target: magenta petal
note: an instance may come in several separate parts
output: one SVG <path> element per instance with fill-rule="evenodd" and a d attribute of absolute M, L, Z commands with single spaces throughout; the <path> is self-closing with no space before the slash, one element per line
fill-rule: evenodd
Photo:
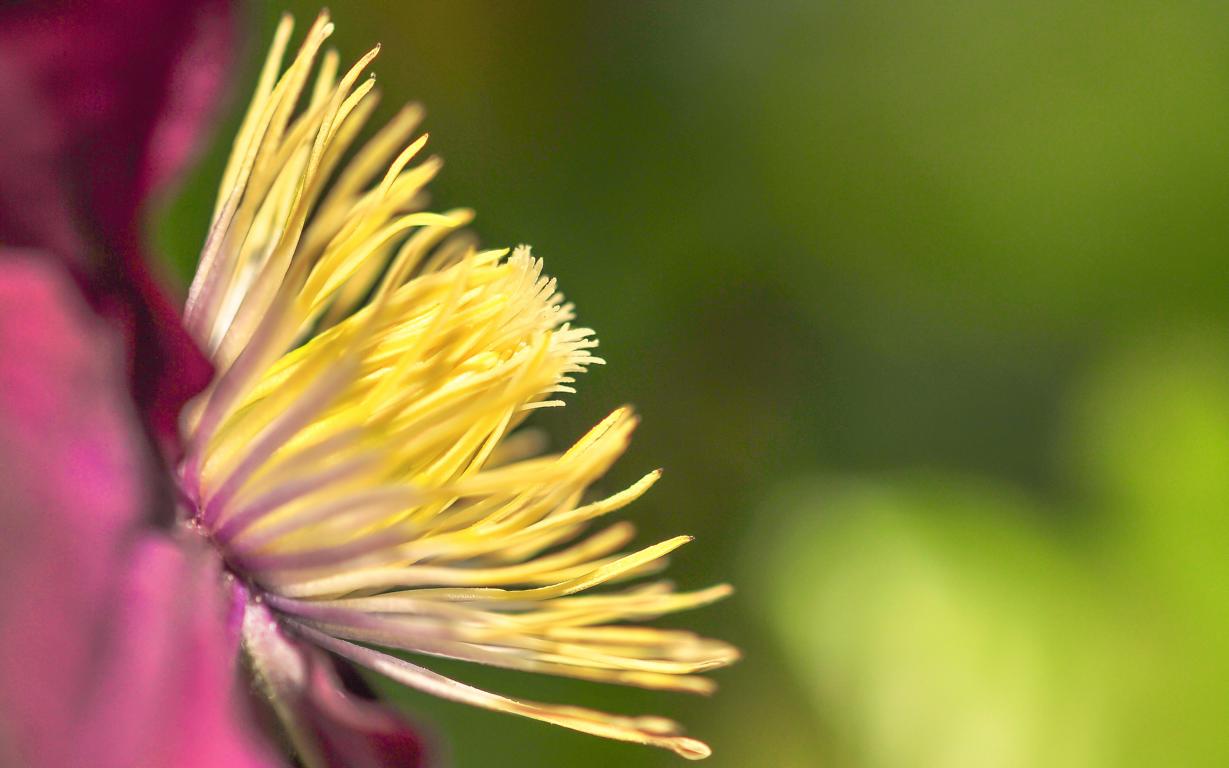
<path fill-rule="evenodd" d="M 309 658 L 309 698 L 314 710 L 311 722 L 327 765 L 337 768 L 413 768 L 426 764 L 423 744 L 419 735 L 401 715 L 371 698 L 365 697 L 343 684 L 332 659 L 322 651 L 311 647 L 305 650 Z M 357 673 L 349 669 L 355 680 L 351 687 L 362 685 Z"/>
<path fill-rule="evenodd" d="M 314 762 L 332 768 L 419 768 L 428 763 L 422 737 L 401 714 L 371 698 L 358 675 L 319 649 L 288 637 L 277 617 L 262 603 L 249 602 L 243 633 L 244 645 L 267 693 L 277 699 L 276 708 L 282 716 L 292 718 L 287 727 L 298 750 L 310 752 Z M 341 680 L 342 675 L 353 678 L 349 686 Z"/>
<path fill-rule="evenodd" d="M 87 309 L 68 275 L 50 259 L 0 249 L 0 584 L 0 765 L 63 766 L 94 765 L 253 765 L 245 737 L 230 720 L 234 654 L 227 654 L 216 569 L 198 568 L 166 540 L 153 541 L 142 533 L 150 504 L 151 463 L 123 382 L 122 351 L 117 335 Z M 180 746 L 235 761 L 217 763 L 146 760 Z M 209 730 L 208 740 L 194 723 Z"/>
<path fill-rule="evenodd" d="M 36 248 L 83 271 L 87 268 L 84 234 L 78 223 L 68 190 L 62 143 L 51 115 L 45 112 L 37 84 L 24 76 L 23 67 L 9 60 L 14 57 L 0 36 L 0 244 Z"/>
<path fill-rule="evenodd" d="M 72 705 L 93 668 L 91 636 L 107 619 L 106 605 L 120 562 L 119 545 L 147 504 L 143 482 L 148 470 L 138 436 L 133 432 L 134 415 L 122 386 L 121 350 L 117 339 L 89 314 L 63 270 L 49 262 L 0 251 L 0 489 L 0 581 L 6 586 L 0 594 L 0 721 L 0 764 L 22 764 L 2 757 L 5 748 L 30 757 L 29 764 L 51 764 L 38 759 L 62 748 L 62 729 L 73 720 Z"/>
<path fill-rule="evenodd" d="M 212 370 L 178 323 L 178 316 L 147 272 L 139 216 L 150 191 L 184 163 L 214 105 L 233 46 L 229 0 L 49 0 L 0 4 L 0 243 L 35 248 L 70 265 L 95 309 L 125 330 L 131 352 L 128 359 L 138 404 L 156 433 L 169 443 L 174 440 L 177 415 L 184 402 L 207 385 Z"/>
<path fill-rule="evenodd" d="M 7 67 L 28 83 L 54 139 L 80 213 L 98 232 L 113 233 L 131 228 L 152 186 L 164 179 L 185 161 L 221 87 L 231 48 L 231 4 L 226 0 L 45 0 L 41 2 L 8 3 L 0 8 L 0 48 Z"/>
<path fill-rule="evenodd" d="M 97 662 L 98 681 L 85 699 L 71 765 L 136 766 L 184 766 L 188 768 L 251 768 L 274 765 L 273 759 L 242 725 L 238 715 L 242 710 L 236 692 L 236 649 L 228 640 L 222 596 L 222 576 L 213 552 L 198 541 L 173 542 L 160 534 L 151 534 L 131 548 L 124 581 L 113 606 L 111 633 Z"/>

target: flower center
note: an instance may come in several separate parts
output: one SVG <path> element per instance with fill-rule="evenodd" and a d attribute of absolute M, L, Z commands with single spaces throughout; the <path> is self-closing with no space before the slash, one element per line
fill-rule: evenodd
<path fill-rule="evenodd" d="M 629 554 L 619 554 L 635 533 L 627 522 L 587 534 L 588 524 L 635 501 L 660 477 L 653 471 L 627 489 L 603 498 L 588 498 L 588 490 L 624 451 L 637 420 L 628 408 L 618 409 L 565 452 L 543 455 L 537 434 L 520 427 L 536 409 L 561 406 L 577 374 L 598 363 L 592 330 L 572 326 L 573 310 L 527 248 L 479 251 L 465 231 L 471 211 L 425 212 L 423 188 L 440 166 L 433 158 L 412 166 L 427 138 L 411 139 L 421 110 L 406 108 L 340 167 L 376 100 L 373 79 L 360 80 L 375 50 L 339 77 L 337 54 L 325 53 L 311 89 L 308 76 L 332 25 L 322 15 L 285 72 L 278 75 L 291 30 L 283 22 L 234 146 L 184 320 L 214 362 L 217 378 L 184 417 L 187 454 L 179 474 L 197 525 L 286 626 L 303 638 L 397 679 L 444 696 L 604 735 L 665 746 L 692 758 L 708 751 L 662 718 L 627 718 L 510 700 L 465 686 L 358 643 L 526 670 L 654 688 L 708 692 L 713 684 L 695 673 L 730 663 L 737 653 L 727 645 L 688 633 L 622 625 L 711 602 L 730 593 L 725 585 L 682 595 L 663 582 L 594 596 L 577 593 L 655 571 L 690 537 L 680 536 Z"/>

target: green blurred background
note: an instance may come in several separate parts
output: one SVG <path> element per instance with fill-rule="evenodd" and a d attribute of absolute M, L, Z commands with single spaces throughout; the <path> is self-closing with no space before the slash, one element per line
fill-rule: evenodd
<path fill-rule="evenodd" d="M 646 542 L 687 531 L 699 540 L 676 556 L 671 573 L 687 588 L 730 579 L 740 590 L 731 601 L 675 620 L 739 643 L 748 658 L 719 677 L 723 690 L 707 701 L 444 664 L 442 670 L 509 694 L 675 716 L 715 747 L 710 766 L 940 767 L 1229 765 L 1225 691 L 1229 690 L 1229 58 L 1229 6 L 1208 2 L 710 2 L 348 2 L 333 6 L 337 45 L 350 60 L 378 40 L 384 116 L 405 99 L 425 103 L 432 146 L 448 161 L 434 189 L 436 206 L 473 205 L 485 243 L 531 243 L 600 338 L 608 366 L 587 374 L 570 406 L 538 420 L 565 442 L 622 402 L 634 402 L 645 417 L 636 442 L 606 482 L 613 490 L 662 465 L 666 479 L 630 510 Z M 678 766 L 675 756 L 387 689 L 441 738 L 453 766 Z M 182 281 L 193 268 L 225 150 L 278 12 L 289 8 L 306 27 L 316 2 L 254 4 L 231 109 L 211 151 L 158 221 L 158 238 Z"/>

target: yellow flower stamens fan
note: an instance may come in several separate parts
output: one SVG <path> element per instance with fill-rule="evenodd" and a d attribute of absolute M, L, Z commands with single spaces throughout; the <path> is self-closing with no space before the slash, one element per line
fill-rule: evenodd
<path fill-rule="evenodd" d="M 347 154 L 378 98 L 366 71 L 376 49 L 342 72 L 335 52 L 320 53 L 333 25 L 322 13 L 286 69 L 282 70 L 293 23 L 282 19 L 223 177 L 216 210 L 185 312 L 186 323 L 218 368 L 215 381 L 184 418 L 187 449 L 180 476 L 199 525 L 289 632 L 406 684 L 456 701 L 530 717 L 597 735 L 665 747 L 691 759 L 710 751 L 663 717 L 621 717 L 573 707 L 516 701 L 464 685 L 370 646 L 603 682 L 704 693 L 714 686 L 698 674 L 733 662 L 733 647 L 689 633 L 626 624 L 706 604 L 729 594 L 727 585 L 680 595 L 664 582 L 592 594 L 588 590 L 656 571 L 687 536 L 627 554 L 619 554 L 634 532 L 626 522 L 586 535 L 587 524 L 638 499 L 658 478 L 656 471 L 612 497 L 590 499 L 585 492 L 623 452 L 637 419 L 620 408 L 562 454 L 534 455 L 518 426 L 537 408 L 557 406 L 576 374 L 599 362 L 591 330 L 570 325 L 574 314 L 528 249 L 477 251 L 463 228 L 473 216 L 469 210 L 421 211 L 425 186 L 440 166 L 434 158 L 416 163 L 427 137 L 411 138 L 421 111 L 409 106 L 360 150 Z"/>

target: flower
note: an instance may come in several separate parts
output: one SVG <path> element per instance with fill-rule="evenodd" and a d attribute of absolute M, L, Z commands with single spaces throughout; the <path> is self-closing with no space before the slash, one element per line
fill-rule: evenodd
<path fill-rule="evenodd" d="M 587 590 L 654 571 L 690 537 L 681 536 L 628 554 L 617 554 L 633 536 L 628 522 L 586 535 L 586 524 L 630 504 L 658 480 L 654 471 L 620 493 L 589 500 L 585 492 L 623 452 L 637 419 L 621 407 L 563 453 L 537 456 L 519 426 L 535 409 L 558 406 L 579 373 L 598 362 L 592 330 L 572 325 L 573 311 L 527 248 L 479 251 L 463 228 L 473 217 L 471 211 L 424 212 L 424 188 L 440 167 L 434 158 L 415 164 L 427 137 L 413 138 L 421 110 L 406 107 L 344 166 L 342 161 L 376 103 L 374 79 L 363 77 L 378 47 L 342 73 L 335 52 L 324 54 L 313 82 L 309 75 L 333 26 L 322 13 L 285 70 L 281 71 L 293 24 L 282 20 L 231 156 L 183 319 L 218 371 L 214 382 L 184 418 L 187 452 L 179 477 L 195 523 L 250 591 L 243 641 L 263 684 L 276 699 L 287 682 L 263 660 L 285 638 L 310 643 L 409 686 L 480 707 L 518 714 L 593 734 L 668 748 L 687 758 L 705 757 L 709 748 L 661 717 L 623 717 L 572 707 L 520 701 L 478 690 L 372 646 L 582 679 L 702 693 L 713 688 L 699 673 L 731 663 L 738 655 L 729 645 L 682 632 L 626 624 L 710 603 L 730 593 L 727 585 L 681 594 L 662 582 L 593 595 Z"/>
<path fill-rule="evenodd" d="M 621 408 L 563 454 L 541 456 L 520 423 L 570 389 L 571 378 L 596 362 L 592 332 L 571 326 L 572 312 L 529 251 L 477 251 L 465 231 L 471 212 L 424 213 L 421 193 L 439 162 L 411 163 L 426 139 L 409 140 L 419 113 L 407 108 L 337 172 L 376 99 L 373 83 L 362 76 L 375 51 L 339 77 L 337 54 L 318 55 L 333 26 L 322 14 L 284 74 L 280 71 L 292 24 L 283 20 L 238 139 L 181 325 L 146 269 L 138 219 L 148 195 L 184 161 L 216 93 L 231 35 L 225 0 L 63 0 L 0 7 L 0 486 L 0 576 L 6 588 L 0 596 L 0 763 L 42 766 L 272 766 L 281 763 L 257 726 L 261 708 L 281 722 L 284 739 L 306 767 L 422 765 L 422 742 L 402 716 L 372 700 L 351 662 L 441 696 L 702 758 L 709 750 L 661 717 L 632 718 L 508 699 L 445 678 L 383 649 L 645 687 L 707 692 L 713 686 L 695 674 L 734 660 L 733 648 L 686 633 L 627 624 L 716 600 L 728 587 L 677 594 L 661 583 L 598 594 L 580 592 L 656 570 L 685 536 L 620 556 L 633 531 L 623 522 L 583 538 L 586 524 L 634 500 L 656 480 L 656 472 L 614 496 L 590 500 L 586 490 L 622 452 L 636 419 Z M 235 685 L 240 660 L 254 685 Z"/>

